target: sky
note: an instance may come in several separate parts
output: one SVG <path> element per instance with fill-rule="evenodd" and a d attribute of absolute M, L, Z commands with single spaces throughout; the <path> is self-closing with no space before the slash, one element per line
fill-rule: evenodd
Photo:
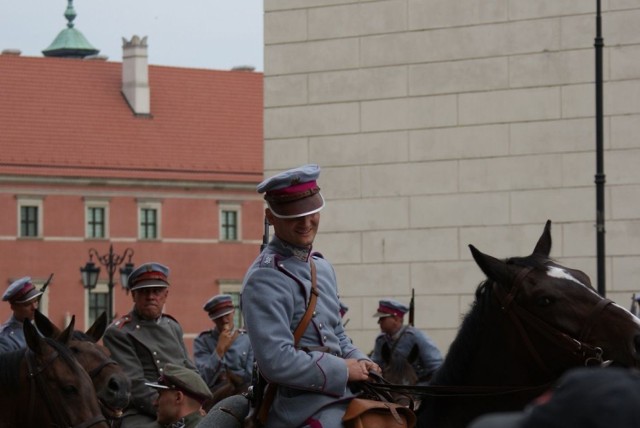
<path fill-rule="evenodd" d="M 77 16 L 73 24 L 97 50 L 111 61 L 122 62 L 122 38 L 130 40 L 133 35 L 147 36 L 149 64 L 194 68 L 227 70 L 237 66 L 253 66 L 258 71 L 263 71 L 263 0 L 72 0 Z M 43 56 L 41 52 L 51 44 L 60 31 L 66 28 L 67 21 L 64 15 L 69 0 L 0 0 L 0 51 L 7 49 L 19 49 L 23 56 Z"/>

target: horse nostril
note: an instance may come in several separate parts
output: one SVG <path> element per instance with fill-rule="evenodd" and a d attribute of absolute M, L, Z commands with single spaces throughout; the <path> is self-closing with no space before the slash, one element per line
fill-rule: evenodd
<path fill-rule="evenodd" d="M 108 383 L 108 386 L 109 390 L 116 392 L 120 391 L 123 388 L 117 378 L 113 377 L 111 377 Z"/>

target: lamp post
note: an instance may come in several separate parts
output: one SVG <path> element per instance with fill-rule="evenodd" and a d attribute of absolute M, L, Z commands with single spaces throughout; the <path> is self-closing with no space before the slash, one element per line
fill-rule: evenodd
<path fill-rule="evenodd" d="M 601 9 L 600 0 L 596 0 L 596 36 L 594 41 L 595 53 L 595 90 L 596 124 L 596 172 L 595 176 L 596 190 L 596 233 L 597 269 L 597 291 L 603 297 L 605 297 L 606 288 L 605 283 L 605 218 L 604 209 L 605 183 L 603 146 L 604 136 L 603 115 L 604 117 L 603 100 L 603 48 L 604 44 L 602 36 Z"/>
<path fill-rule="evenodd" d="M 128 258 L 127 262 L 120 270 L 120 283 L 125 288 L 128 277 L 134 269 L 134 265 L 131 260 L 134 252 L 131 248 L 126 248 L 122 255 L 115 254 L 113 250 L 113 245 L 111 245 L 107 254 L 101 255 L 93 248 L 89 249 L 89 261 L 80 269 L 83 285 L 85 289 L 90 290 L 94 289 L 97 284 L 100 272 L 100 267 L 93 262 L 94 255 L 98 263 L 106 267 L 108 276 L 108 295 L 107 310 L 108 324 L 113 320 L 113 299 L 114 275 L 118 267 Z"/>

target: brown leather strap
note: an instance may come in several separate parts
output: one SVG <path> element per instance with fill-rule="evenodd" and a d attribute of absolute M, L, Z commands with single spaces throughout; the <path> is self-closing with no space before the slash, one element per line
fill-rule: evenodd
<path fill-rule="evenodd" d="M 312 257 L 309 258 L 311 269 L 311 295 L 309 299 L 309 303 L 302 319 L 294 331 L 294 347 L 297 346 L 301 338 L 306 330 L 315 310 L 318 295 L 316 277 L 316 267 Z M 264 396 L 257 417 L 262 425 L 266 424 L 267 416 L 276 394 L 277 384 L 270 383 L 265 386 Z"/>
<path fill-rule="evenodd" d="M 312 258 L 310 256 L 311 274 L 311 279 L 312 283 L 311 294 L 307 308 L 305 313 L 302 319 L 298 325 L 294 332 L 294 346 L 297 346 L 307 327 L 312 317 L 315 310 L 317 299 L 318 294 L 316 282 L 316 269 L 315 264 Z"/>

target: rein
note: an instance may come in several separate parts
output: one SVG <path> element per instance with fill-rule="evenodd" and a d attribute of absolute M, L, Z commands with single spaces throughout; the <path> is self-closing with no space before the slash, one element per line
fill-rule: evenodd
<path fill-rule="evenodd" d="M 29 413 L 28 426 L 34 426 L 32 419 L 35 413 L 35 397 L 37 392 L 42 396 L 46 406 L 54 421 L 54 426 L 58 427 L 73 428 L 87 428 L 102 422 L 106 422 L 104 416 L 100 414 L 82 423 L 72 427 L 67 416 L 63 414 L 61 409 L 53 404 L 50 393 L 46 387 L 45 382 L 41 374 L 59 357 L 59 353 L 55 351 L 46 359 L 42 365 L 38 365 L 33 351 L 27 348 L 25 356 L 28 368 L 28 376 L 30 384 Z"/>
<path fill-rule="evenodd" d="M 585 342 L 599 317 L 606 307 L 614 302 L 603 298 L 594 306 L 584 324 L 577 339 L 563 332 L 526 310 L 515 301 L 516 296 L 522 286 L 524 279 L 534 268 L 526 267 L 520 271 L 513 280 L 511 289 L 508 294 L 495 282 L 493 290 L 502 310 L 508 314 L 509 318 L 518 331 L 528 351 L 541 369 L 549 375 L 553 374 L 533 344 L 526 330 L 525 325 L 532 328 L 554 343 L 558 347 L 567 351 L 585 366 L 600 365 L 606 365 L 602 358 L 603 350 L 599 347 L 591 345 Z M 542 393 L 553 385 L 555 381 L 531 386 L 477 386 L 437 385 L 400 385 L 378 380 L 377 382 L 364 382 L 368 388 L 373 389 L 425 396 L 444 397 L 482 397 L 506 395 L 514 393 L 536 391 Z"/>

